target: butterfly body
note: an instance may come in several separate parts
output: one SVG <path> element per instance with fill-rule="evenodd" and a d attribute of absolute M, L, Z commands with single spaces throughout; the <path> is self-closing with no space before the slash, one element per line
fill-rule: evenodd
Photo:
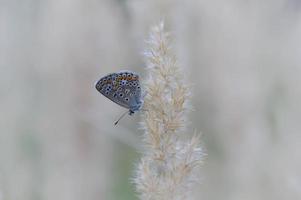
<path fill-rule="evenodd" d="M 141 89 L 139 81 L 139 77 L 136 73 L 129 71 L 121 71 L 117 73 L 112 73 L 105 76 L 95 83 L 95 87 L 100 93 L 112 101 L 125 108 L 129 109 L 129 115 L 133 115 L 136 111 L 140 110 L 143 104 L 143 101 L 141 97 Z"/>

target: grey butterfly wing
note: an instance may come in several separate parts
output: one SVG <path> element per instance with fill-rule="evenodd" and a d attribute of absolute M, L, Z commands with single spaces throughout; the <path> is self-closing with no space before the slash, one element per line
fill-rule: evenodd
<path fill-rule="evenodd" d="M 129 108 L 128 104 L 124 103 L 123 102 L 121 98 L 122 97 L 116 96 L 118 95 L 117 91 L 119 88 L 119 92 L 120 91 L 119 87 L 116 87 L 116 84 L 118 84 L 116 79 L 118 75 L 117 73 L 112 73 L 100 79 L 95 85 L 96 89 L 103 95 L 114 102 L 121 106 L 129 109 Z"/>
<path fill-rule="evenodd" d="M 121 106 L 131 110 L 137 110 L 136 108 L 139 103 L 139 102 L 141 95 L 141 91 L 139 83 L 139 76 L 136 74 L 132 72 L 128 71 L 122 71 L 122 72 L 110 74 L 102 78 L 97 82 L 95 86 L 98 91 L 106 97 Z"/>
<path fill-rule="evenodd" d="M 139 83 L 140 82 L 134 81 L 126 84 L 123 91 L 124 91 L 125 96 L 124 100 L 128 103 L 129 107 L 130 110 L 133 111 L 139 110 L 141 105 L 141 91 Z"/>

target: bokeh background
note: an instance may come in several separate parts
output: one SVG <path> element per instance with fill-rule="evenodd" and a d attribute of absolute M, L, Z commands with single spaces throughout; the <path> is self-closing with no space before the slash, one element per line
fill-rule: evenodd
<path fill-rule="evenodd" d="M 139 115 L 124 118 L 117 127 L 112 124 L 124 110 L 103 97 L 94 88 L 94 82 L 107 73 L 127 69 L 139 72 L 142 78 L 146 76 L 142 54 L 150 27 L 163 19 L 173 38 L 173 46 L 187 79 L 193 86 L 192 103 L 195 111 L 189 115 L 190 122 L 188 132 L 201 131 L 203 145 L 206 149 L 207 157 L 201 171 L 201 183 L 195 187 L 195 199 L 218 200 L 266 200 L 301 199 L 301 19 L 301 1 L 297 0 L 163 0 L 24 0 L 0 0 L 0 200 L 102 200 L 137 200 L 130 180 L 141 149 L 141 131 L 139 127 Z"/>

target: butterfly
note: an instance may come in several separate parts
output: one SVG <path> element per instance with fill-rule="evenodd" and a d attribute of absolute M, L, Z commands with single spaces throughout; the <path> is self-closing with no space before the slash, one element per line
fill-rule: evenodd
<path fill-rule="evenodd" d="M 137 111 L 141 109 L 143 102 L 141 95 L 141 87 L 139 81 L 139 76 L 135 73 L 130 71 L 124 70 L 126 71 L 121 71 L 116 73 L 112 73 L 105 76 L 95 83 L 95 88 L 103 95 L 117 104 L 125 108 L 130 109 L 120 117 L 115 123 L 115 126 L 123 116 L 128 113 L 130 115 L 134 114 L 136 110 Z"/>

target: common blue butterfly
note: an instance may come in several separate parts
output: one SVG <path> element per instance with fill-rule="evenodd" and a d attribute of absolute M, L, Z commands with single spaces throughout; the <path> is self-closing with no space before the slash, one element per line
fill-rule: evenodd
<path fill-rule="evenodd" d="M 115 126 L 123 116 L 127 113 L 130 115 L 134 114 L 136 111 L 140 110 L 143 104 L 143 101 L 141 97 L 141 87 L 139 81 L 139 76 L 135 73 L 130 71 L 124 70 L 126 71 L 121 71 L 117 73 L 112 73 L 105 76 L 95 83 L 95 87 L 100 93 L 114 102 L 123 107 L 129 109 L 129 111 L 123 114 L 115 123 Z"/>

